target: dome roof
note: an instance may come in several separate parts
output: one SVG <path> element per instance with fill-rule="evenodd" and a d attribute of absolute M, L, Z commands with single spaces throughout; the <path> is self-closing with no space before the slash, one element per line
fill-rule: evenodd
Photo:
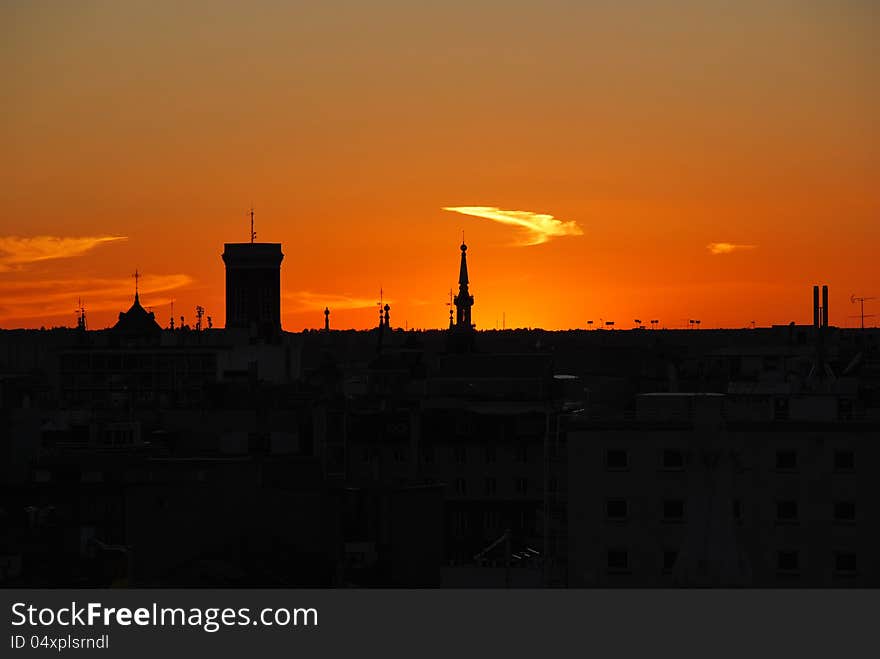
<path fill-rule="evenodd" d="M 128 334 L 150 334 L 161 330 L 161 326 L 156 322 L 154 313 L 148 311 L 142 307 L 139 301 L 139 297 L 136 293 L 134 302 L 127 312 L 120 312 L 118 321 L 114 326 L 114 330 Z"/>

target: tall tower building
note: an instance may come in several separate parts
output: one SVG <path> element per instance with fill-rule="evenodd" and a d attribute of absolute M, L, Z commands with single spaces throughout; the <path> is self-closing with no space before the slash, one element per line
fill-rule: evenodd
<path fill-rule="evenodd" d="M 226 269 L 226 328 L 249 328 L 266 337 L 281 332 L 280 307 L 280 267 L 284 256 L 279 243 L 256 243 L 252 224 L 251 243 L 226 243 L 222 256 Z"/>
<path fill-rule="evenodd" d="M 449 350 L 456 352 L 472 352 L 474 348 L 474 327 L 471 317 L 471 309 L 474 303 L 474 298 L 469 291 L 469 280 L 466 255 L 467 247 L 464 242 L 460 245 L 461 257 L 459 275 L 459 291 L 452 301 L 455 308 L 455 321 L 453 325 L 452 313 L 450 310 L 450 326 L 447 345 Z"/>
<path fill-rule="evenodd" d="M 456 319 L 456 329 L 461 330 L 473 330 L 473 325 L 471 318 L 471 308 L 474 303 L 474 297 L 470 294 L 468 289 L 469 281 L 466 255 L 467 247 L 464 242 L 460 245 L 461 255 L 459 281 L 459 294 L 453 299 L 457 314 Z"/>

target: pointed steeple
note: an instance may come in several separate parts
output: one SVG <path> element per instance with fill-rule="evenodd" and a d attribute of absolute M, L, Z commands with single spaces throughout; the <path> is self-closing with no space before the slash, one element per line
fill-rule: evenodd
<path fill-rule="evenodd" d="M 135 280 L 135 296 L 134 301 L 135 305 L 139 305 L 139 292 L 138 287 L 139 279 L 141 275 L 137 269 L 136 269 L 132 276 Z"/>
<path fill-rule="evenodd" d="M 460 275 L 459 276 L 459 285 L 466 288 L 469 283 L 466 255 L 467 247 L 465 243 L 462 243 L 460 248 L 461 250 Z"/>
<path fill-rule="evenodd" d="M 454 299 L 454 304 L 457 311 L 456 328 L 460 330 L 473 330 L 473 325 L 471 319 L 471 308 L 474 302 L 474 298 L 469 292 L 468 286 L 469 282 L 466 254 L 467 250 L 467 245 L 463 242 L 460 247 L 461 251 L 461 256 L 459 282 L 459 293 Z"/>

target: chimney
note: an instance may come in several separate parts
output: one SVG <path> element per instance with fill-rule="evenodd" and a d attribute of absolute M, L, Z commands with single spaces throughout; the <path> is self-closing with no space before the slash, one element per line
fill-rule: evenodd
<path fill-rule="evenodd" d="M 813 326 L 818 327 L 820 323 L 819 306 L 819 289 L 818 285 L 813 285 Z"/>
<path fill-rule="evenodd" d="M 822 323 L 823 327 L 828 327 L 828 289 L 827 285 L 822 285 Z"/>

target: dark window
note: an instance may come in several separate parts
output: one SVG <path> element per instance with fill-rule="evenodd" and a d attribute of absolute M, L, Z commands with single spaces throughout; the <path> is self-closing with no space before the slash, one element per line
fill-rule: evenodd
<path fill-rule="evenodd" d="M 663 553 L 663 571 L 671 571 L 674 567 L 678 554 L 677 550 L 665 550 Z"/>
<path fill-rule="evenodd" d="M 500 513 L 497 511 L 486 511 L 484 514 L 484 526 L 488 529 L 496 529 L 500 527 Z"/>
<path fill-rule="evenodd" d="M 394 449 L 394 461 L 398 463 L 406 462 L 406 453 L 405 449 Z"/>
<path fill-rule="evenodd" d="M 435 460 L 435 450 L 433 446 L 428 446 L 430 447 L 425 447 L 422 455 L 424 463 L 429 464 L 433 464 Z"/>
<path fill-rule="evenodd" d="M 797 551 L 779 551 L 777 555 L 777 570 L 784 572 L 795 572 L 799 570 L 799 555 Z"/>
<path fill-rule="evenodd" d="M 629 569 L 628 556 L 628 552 L 624 549 L 609 549 L 607 553 L 607 568 L 611 571 L 625 571 Z"/>
<path fill-rule="evenodd" d="M 733 517 L 736 522 L 741 523 L 743 519 L 743 507 L 741 499 L 735 499 L 732 503 L 732 511 Z"/>
<path fill-rule="evenodd" d="M 663 520 L 666 522 L 680 522 L 684 520 L 685 514 L 685 504 L 683 500 L 679 499 L 669 499 L 663 501 Z"/>
<path fill-rule="evenodd" d="M 776 398 L 774 401 L 774 420 L 785 420 L 789 418 L 789 400 L 786 398 Z"/>
<path fill-rule="evenodd" d="M 465 479 L 459 478 L 455 480 L 455 491 L 457 495 L 462 496 L 466 495 L 466 489 L 467 491 L 466 483 Z"/>
<path fill-rule="evenodd" d="M 454 461 L 458 464 L 465 464 L 467 456 L 466 453 L 466 448 L 462 446 L 456 446 L 453 451 L 454 455 Z"/>
<path fill-rule="evenodd" d="M 834 450 L 834 470 L 840 472 L 845 472 L 854 471 L 855 467 L 855 456 L 853 450 L 842 450 Z"/>
<path fill-rule="evenodd" d="M 780 450 L 776 452 L 776 470 L 791 471 L 797 469 L 797 452 L 794 450 Z"/>
<path fill-rule="evenodd" d="M 605 510 L 607 519 L 617 521 L 626 519 L 628 515 L 628 504 L 626 499 L 616 498 L 618 499 L 610 499 L 606 500 Z"/>
<path fill-rule="evenodd" d="M 835 501 L 833 511 L 835 522 L 855 522 L 856 516 L 856 506 L 854 501 Z"/>
<path fill-rule="evenodd" d="M 486 446 L 485 453 L 485 461 L 488 463 L 496 463 L 496 450 L 494 446 Z"/>
<path fill-rule="evenodd" d="M 527 493 L 528 489 L 528 480 L 525 478 L 517 478 L 515 485 L 517 494 L 523 495 Z"/>
<path fill-rule="evenodd" d="M 664 449 L 662 453 L 662 467 L 666 470 L 680 470 L 684 468 L 685 460 L 683 451 L 676 449 Z"/>
<path fill-rule="evenodd" d="M 558 481 L 556 477 L 550 477 L 548 480 L 548 492 L 552 493 L 556 493 L 558 490 Z"/>
<path fill-rule="evenodd" d="M 851 575 L 857 573 L 857 563 L 856 554 L 853 552 L 843 552 L 839 551 L 834 553 L 834 568 L 836 573 L 846 575 Z"/>
<path fill-rule="evenodd" d="M 528 462 L 529 453 L 528 452 L 528 446 L 524 443 L 520 443 L 517 447 L 516 458 L 518 462 L 524 463 Z"/>
<path fill-rule="evenodd" d="M 776 513 L 777 521 L 780 522 L 789 523 L 796 522 L 798 518 L 798 505 L 796 501 L 792 500 L 782 500 L 776 502 Z"/>
<path fill-rule="evenodd" d="M 621 449 L 608 449 L 605 454 L 605 464 L 607 469 L 627 469 L 629 466 L 629 458 L 628 451 Z"/>
<path fill-rule="evenodd" d="M 494 495 L 497 490 L 497 485 L 495 477 L 490 477 L 485 479 L 485 491 L 487 495 Z"/>

